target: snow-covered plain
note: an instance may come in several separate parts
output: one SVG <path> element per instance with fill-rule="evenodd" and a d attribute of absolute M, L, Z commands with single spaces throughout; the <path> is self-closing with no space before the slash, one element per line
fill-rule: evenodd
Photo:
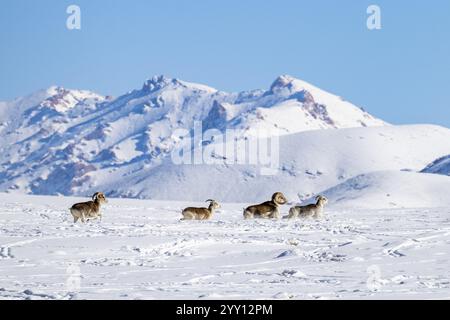
<path fill-rule="evenodd" d="M 242 219 L 242 208 L 245 204 L 222 204 L 222 209 L 209 221 L 179 221 L 181 208 L 195 203 L 142 200 L 111 199 L 103 209 L 104 215 L 103 221 L 95 221 L 85 224 L 73 224 L 67 209 L 72 203 L 84 199 L 77 198 L 0 194 L 0 299 L 288 299 L 386 299 L 450 298 L 450 207 L 387 209 L 337 209 L 330 205 L 323 220 L 270 221 L 254 220 L 246 221 Z M 283 206 L 282 213 L 287 212 L 289 206 Z"/>

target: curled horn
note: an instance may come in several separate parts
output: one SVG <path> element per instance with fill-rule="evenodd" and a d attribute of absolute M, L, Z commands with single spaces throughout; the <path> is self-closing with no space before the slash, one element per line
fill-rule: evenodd
<path fill-rule="evenodd" d="M 95 201 L 97 197 L 100 193 L 101 192 L 97 192 L 92 196 L 92 200 L 94 200 Z"/>
<path fill-rule="evenodd" d="M 322 195 L 318 195 L 318 197 L 317 195 L 315 199 L 318 200 L 322 198 Z"/>
<path fill-rule="evenodd" d="M 209 199 L 204 202 L 214 202 L 214 200 L 210 199 Z"/>

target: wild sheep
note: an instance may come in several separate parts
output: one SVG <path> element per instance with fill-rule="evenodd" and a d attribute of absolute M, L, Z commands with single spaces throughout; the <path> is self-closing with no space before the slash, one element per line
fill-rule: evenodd
<path fill-rule="evenodd" d="M 96 192 L 92 197 L 92 201 L 74 204 L 70 209 L 70 211 L 74 219 L 75 224 L 80 218 L 83 223 L 90 219 L 95 219 L 103 217 L 100 212 L 100 208 L 103 203 L 108 203 L 104 194 L 100 192 Z"/>
<path fill-rule="evenodd" d="M 212 216 L 213 215 L 215 210 L 219 208 L 220 208 L 220 206 L 215 200 L 209 199 L 205 201 L 210 203 L 208 208 L 201 207 L 203 208 L 191 207 L 185 208 L 182 212 L 183 218 L 180 219 L 182 220 L 209 220 Z"/>
<path fill-rule="evenodd" d="M 293 219 L 299 217 L 308 217 L 319 218 L 323 216 L 323 209 L 325 205 L 328 201 L 328 199 L 321 195 L 320 195 L 316 197 L 317 202 L 315 203 L 317 204 L 311 204 L 304 206 L 295 206 L 289 209 L 289 215 L 284 217 L 284 218 L 289 219 Z"/>
<path fill-rule="evenodd" d="M 275 192 L 272 197 L 272 200 L 257 205 L 253 205 L 245 208 L 243 214 L 245 219 L 256 218 L 272 218 L 279 219 L 280 217 L 278 206 L 285 204 L 287 201 L 286 197 L 280 192 Z"/>

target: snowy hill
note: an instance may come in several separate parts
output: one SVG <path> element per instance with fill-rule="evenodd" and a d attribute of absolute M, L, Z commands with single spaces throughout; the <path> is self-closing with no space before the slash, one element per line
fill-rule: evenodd
<path fill-rule="evenodd" d="M 140 175 L 141 182 L 147 176 L 162 172 L 161 164 L 166 164 L 171 151 L 180 143 L 174 132 L 181 128 L 192 130 L 196 121 L 203 121 L 203 130 L 214 128 L 221 130 L 228 128 L 238 130 L 244 135 L 255 130 L 265 130 L 274 134 L 286 135 L 316 129 L 335 129 L 339 128 L 381 126 L 387 123 L 373 117 L 361 109 L 333 95 L 295 78 L 284 76 L 277 78 L 268 90 L 258 90 L 236 93 L 227 93 L 199 84 L 158 76 L 146 81 L 142 87 L 115 98 L 105 97 L 88 91 L 70 90 L 59 87 L 53 87 L 13 101 L 0 103 L 0 191 L 39 194 L 83 194 L 97 188 L 103 188 L 119 196 L 149 196 L 154 192 L 150 189 L 138 194 L 134 191 L 115 191 L 117 185 L 128 185 L 131 180 Z M 156 185 L 147 184 L 153 190 Z"/>
<path fill-rule="evenodd" d="M 375 209 L 398 208 L 415 208 L 426 207 L 430 208 L 441 207 L 450 207 L 450 177 L 422 173 L 394 171 L 384 171 L 359 175 L 323 192 L 323 193 L 329 200 L 329 205 L 334 208 L 354 208 Z"/>
<path fill-rule="evenodd" d="M 425 168 L 421 171 L 423 172 L 428 173 L 433 173 L 437 174 L 448 175 L 450 176 L 450 155 L 446 155 L 446 156 L 440 158 L 434 161 Z"/>
<path fill-rule="evenodd" d="M 280 156 L 277 174 L 271 175 L 260 175 L 261 167 L 250 165 L 228 165 L 224 159 L 222 164 L 208 165 L 174 165 L 170 158 L 163 162 L 157 170 L 145 169 L 116 182 L 110 180 L 110 177 L 91 177 L 95 182 L 114 196 L 125 194 L 133 197 L 174 200 L 203 200 L 211 197 L 226 202 L 251 202 L 267 199 L 275 190 L 284 192 L 291 202 L 303 200 L 356 176 L 376 171 L 392 170 L 397 171 L 404 170 L 419 171 L 428 163 L 440 156 L 450 152 L 450 130 L 442 127 L 429 125 L 413 125 L 411 126 L 393 126 L 331 130 L 320 130 L 304 132 L 280 137 Z"/>

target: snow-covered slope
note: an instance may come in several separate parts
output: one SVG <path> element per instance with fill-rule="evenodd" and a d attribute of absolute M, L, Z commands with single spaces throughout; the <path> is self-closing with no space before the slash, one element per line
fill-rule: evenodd
<path fill-rule="evenodd" d="M 450 155 L 446 155 L 446 156 L 440 158 L 434 161 L 425 168 L 421 172 L 446 175 L 450 175 Z"/>
<path fill-rule="evenodd" d="M 353 208 L 376 209 L 397 208 L 450 207 L 450 177 L 423 173 L 395 171 L 384 171 L 359 175 L 350 179 L 334 187 L 322 192 L 329 200 L 329 206 L 336 208 Z"/>
<path fill-rule="evenodd" d="M 167 162 L 170 152 L 180 142 L 175 133 L 180 127 L 191 131 L 196 121 L 202 121 L 203 130 L 214 128 L 221 130 L 228 128 L 249 134 L 258 129 L 268 131 L 269 135 L 278 134 L 285 135 L 315 129 L 325 129 L 387 125 L 383 121 L 373 117 L 359 108 L 335 96 L 297 79 L 287 76 L 282 76 L 276 79 L 268 91 L 259 90 L 237 93 L 227 93 L 202 85 L 159 76 L 146 81 L 142 88 L 127 93 L 117 98 L 105 97 L 86 91 L 69 90 L 58 87 L 52 87 L 24 98 L 0 104 L 0 191 L 40 194 L 83 194 L 87 191 L 101 187 L 111 191 L 134 176 L 146 177 L 151 169 L 153 174 L 161 163 Z M 120 196 L 140 196 L 151 194 L 150 190 L 141 194 L 123 190 Z"/>
<path fill-rule="evenodd" d="M 99 104 L 105 101 L 105 97 L 85 90 L 70 90 L 55 86 L 53 86 L 45 90 L 41 90 L 31 95 L 8 102 L 0 102 L 0 120 L 2 128 L 7 130 L 6 134 L 2 132 L 7 139 L 8 134 L 22 127 L 28 127 L 34 125 L 37 127 L 46 123 L 57 122 L 53 120 L 64 118 L 67 113 L 71 113 L 68 116 L 72 118 L 76 115 L 82 115 L 91 111 Z M 13 132 L 19 134 L 22 132 Z"/>
<path fill-rule="evenodd" d="M 231 165 L 227 164 L 205 165 L 174 165 L 169 158 L 156 170 L 146 169 L 130 175 L 126 179 L 114 182 L 108 177 L 99 178 L 95 184 L 101 186 L 112 195 L 119 196 L 125 194 L 135 197 L 159 199 L 202 200 L 212 197 L 222 201 L 235 202 L 259 201 L 269 198 L 274 191 L 283 191 L 292 202 L 306 199 L 317 193 L 332 187 L 358 175 L 383 170 L 405 170 L 420 171 L 426 164 L 439 157 L 450 152 L 450 130 L 442 127 L 429 125 L 414 125 L 410 126 L 394 126 L 332 130 L 318 130 L 282 136 L 279 141 L 279 170 L 273 175 L 260 175 L 261 167 L 249 165 Z"/>

